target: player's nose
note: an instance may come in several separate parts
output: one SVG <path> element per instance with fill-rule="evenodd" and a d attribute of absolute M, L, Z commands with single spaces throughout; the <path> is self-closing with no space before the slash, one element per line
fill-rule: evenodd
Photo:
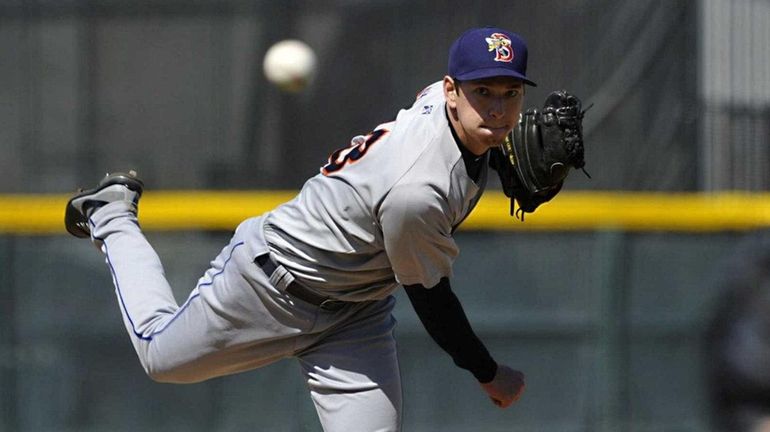
<path fill-rule="evenodd" d="M 493 98 L 490 104 L 488 112 L 491 118 L 498 119 L 503 117 L 505 113 L 505 105 L 504 101 L 500 98 Z"/>

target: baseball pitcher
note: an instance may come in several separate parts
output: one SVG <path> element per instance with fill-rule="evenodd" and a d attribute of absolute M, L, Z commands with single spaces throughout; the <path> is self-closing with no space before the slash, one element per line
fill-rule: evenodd
<path fill-rule="evenodd" d="M 473 374 L 493 403 L 506 408 L 520 398 L 525 387 L 523 374 L 495 360 L 475 334 L 451 288 L 452 265 L 459 252 L 453 233 L 476 205 L 486 185 L 490 166 L 497 171 L 518 217 L 556 196 L 570 168 L 583 167 L 580 100 L 565 92 L 551 94 L 542 110 L 522 111 L 526 85 L 536 85 L 526 76 L 527 48 L 521 36 L 499 28 L 476 28 L 463 33 L 450 48 L 448 74 L 419 93 L 414 104 L 367 134 L 354 137 L 348 147 L 335 151 L 317 175 L 309 179 L 295 198 L 265 214 L 243 221 L 183 304 L 176 304 L 159 258 L 142 233 L 136 213 L 144 185 L 134 172 L 107 175 L 96 188 L 78 193 L 66 205 L 65 226 L 72 235 L 91 239 L 102 251 L 112 275 L 121 315 L 143 368 L 154 381 L 188 383 L 253 369 L 286 358 L 298 359 L 324 431 L 400 431 L 402 405 L 400 376 L 394 336 L 393 292 L 403 287 L 427 331 L 458 365 Z"/>

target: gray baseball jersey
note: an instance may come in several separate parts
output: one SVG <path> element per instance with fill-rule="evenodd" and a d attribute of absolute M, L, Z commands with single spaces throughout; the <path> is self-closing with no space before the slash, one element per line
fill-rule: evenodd
<path fill-rule="evenodd" d="M 476 205 L 486 181 L 486 163 L 477 185 L 467 174 L 461 153 L 448 125 L 442 82 L 437 82 L 420 92 L 411 108 L 400 111 L 394 121 L 379 125 L 370 135 L 354 137 L 350 146 L 334 153 L 318 175 L 308 180 L 295 199 L 277 208 L 266 216 L 265 235 L 275 259 L 303 284 L 320 292 L 342 300 L 357 301 L 386 298 L 399 284 L 432 287 L 443 277 L 451 276 L 452 264 L 459 251 L 451 234 Z"/>
<path fill-rule="evenodd" d="M 119 200 L 100 207 L 88 220 L 94 241 L 100 243 L 111 272 L 125 325 L 143 367 L 156 381 L 193 382 L 256 368 L 284 358 L 297 358 L 325 431 L 330 432 L 357 430 L 399 431 L 401 419 L 401 383 L 394 336 L 393 299 L 389 294 L 400 284 L 434 286 L 442 277 L 449 276 L 458 249 L 451 235 L 479 199 L 487 175 L 484 167 L 476 185 L 468 175 L 461 153 L 449 126 L 441 83 L 436 83 L 421 92 L 412 108 L 400 111 L 395 121 L 378 126 L 370 135 L 354 138 L 350 147 L 334 153 L 322 172 L 308 181 L 295 199 L 266 214 L 244 221 L 181 306 L 176 303 L 159 258 L 140 230 L 133 203 Z M 340 310 L 329 311 L 291 295 L 288 288 L 294 279 L 313 289 L 338 299 L 349 300 Z M 270 273 L 257 264 L 268 251 L 278 266 Z"/>
<path fill-rule="evenodd" d="M 105 200 L 101 188 L 77 198 L 91 197 L 92 211 L 68 205 L 67 215 L 87 216 L 92 240 L 101 247 L 111 273 L 123 321 L 144 370 L 154 379 L 167 382 L 193 382 L 252 369 L 286 358 L 296 358 L 325 432 L 371 431 L 398 432 L 401 427 L 402 408 L 401 383 L 392 312 L 396 300 L 390 294 L 400 285 L 421 285 L 432 290 L 409 286 L 406 293 L 432 337 L 450 354 L 457 365 L 472 372 L 483 383 L 497 380 L 499 368 L 472 330 L 448 282 L 458 250 L 452 234 L 475 206 L 486 184 L 489 153 L 477 158 L 462 146 L 448 121 L 442 81 L 423 89 L 411 107 L 400 111 L 393 121 L 379 125 L 369 135 L 354 137 L 349 147 L 334 152 L 319 174 L 309 179 L 294 199 L 263 215 L 244 220 L 183 303 L 178 304 L 167 281 L 160 260 L 138 225 L 135 201 L 138 191 Z M 526 78 L 527 49 L 524 41 L 501 28 L 469 29 L 453 43 L 449 52 L 448 75 L 462 81 L 502 77 L 534 84 Z M 500 383 L 483 389 L 501 405 L 524 385 L 503 374 Z M 482 114 L 474 104 L 460 106 Z M 116 183 L 109 187 L 130 189 L 128 184 Z M 519 106 L 511 104 L 510 115 L 517 114 Z M 502 85 L 492 80 L 496 93 Z"/>

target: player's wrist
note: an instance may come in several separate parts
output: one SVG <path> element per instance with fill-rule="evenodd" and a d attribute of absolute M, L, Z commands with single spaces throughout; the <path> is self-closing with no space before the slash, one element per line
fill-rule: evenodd
<path fill-rule="evenodd" d="M 480 384 L 487 384 L 493 381 L 497 373 L 498 365 L 495 361 L 490 358 L 489 361 L 479 365 L 471 371 L 471 372 Z"/>

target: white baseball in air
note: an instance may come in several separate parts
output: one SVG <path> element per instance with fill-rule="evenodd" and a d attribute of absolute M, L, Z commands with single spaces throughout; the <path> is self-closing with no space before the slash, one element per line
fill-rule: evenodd
<path fill-rule="evenodd" d="M 307 44 L 301 41 L 291 39 L 278 42 L 269 48 L 265 55 L 263 65 L 265 75 L 269 81 L 283 90 L 290 92 L 298 92 L 305 88 L 314 76 L 316 70 L 317 60 L 315 53 Z"/>

